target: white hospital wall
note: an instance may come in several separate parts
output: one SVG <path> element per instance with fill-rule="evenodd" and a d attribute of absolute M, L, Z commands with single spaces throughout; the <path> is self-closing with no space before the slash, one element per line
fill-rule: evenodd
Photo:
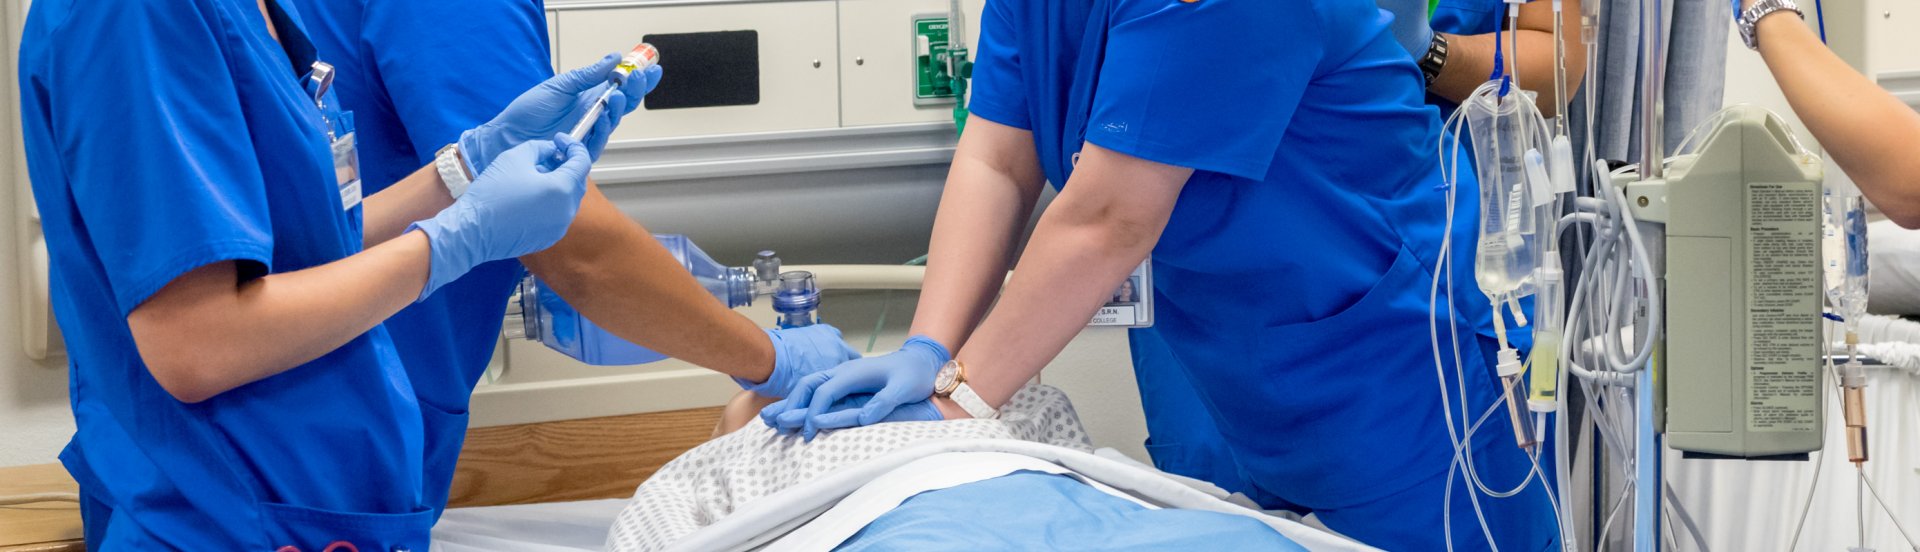
<path fill-rule="evenodd" d="M 67 382 L 64 358 L 43 362 L 30 360 L 25 353 L 20 329 L 19 258 L 15 250 L 21 222 L 15 219 L 15 203 L 27 190 L 25 164 L 18 143 L 19 133 L 16 70 L 19 30 L 27 4 L 26 0 L 0 0 L 0 29 L 5 29 L 5 41 L 0 48 L 0 109 L 0 199 L 0 247 L 0 467 L 53 462 L 74 429 L 67 403 Z"/>
<path fill-rule="evenodd" d="M 1829 48 L 1854 68 L 1871 78 L 1878 78 L 1885 74 L 1920 70 L 1920 31 L 1920 6 L 1908 0 L 1828 0 L 1823 2 Z M 1759 54 L 1746 48 L 1736 32 L 1729 36 L 1724 99 L 1726 105 L 1748 103 L 1767 108 L 1782 116 L 1796 131 L 1803 143 L 1817 150 L 1819 146 L 1794 114 Z M 1802 0 L 1803 9 L 1807 10 L 1807 26 L 1817 31 L 1813 1 Z"/>

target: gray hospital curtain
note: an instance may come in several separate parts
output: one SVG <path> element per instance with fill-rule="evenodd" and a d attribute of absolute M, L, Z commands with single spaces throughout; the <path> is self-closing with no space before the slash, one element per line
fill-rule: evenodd
<path fill-rule="evenodd" d="M 1642 3 L 1637 0 L 1589 0 L 1606 2 L 1601 13 L 1597 64 L 1585 77 L 1596 81 L 1596 116 L 1587 112 L 1585 97 L 1577 96 L 1569 121 L 1577 156 L 1585 146 L 1585 127 L 1590 116 L 1596 122 L 1594 144 L 1596 156 L 1605 159 L 1639 162 L 1641 158 L 1640 84 Z M 1669 151 L 1695 126 L 1722 107 L 1727 40 L 1732 29 L 1730 3 L 1724 0 L 1666 0 L 1670 13 L 1666 62 L 1664 144 Z M 1589 171 L 1580 171 L 1584 182 Z"/>

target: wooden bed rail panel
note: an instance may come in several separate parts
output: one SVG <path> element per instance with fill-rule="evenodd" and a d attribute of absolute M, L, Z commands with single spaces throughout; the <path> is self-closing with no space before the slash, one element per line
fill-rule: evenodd
<path fill-rule="evenodd" d="M 721 413 L 720 407 L 654 413 L 473 429 L 469 430 L 452 483 L 449 507 L 466 507 L 630 497 L 637 486 L 667 462 L 709 439 Z"/>

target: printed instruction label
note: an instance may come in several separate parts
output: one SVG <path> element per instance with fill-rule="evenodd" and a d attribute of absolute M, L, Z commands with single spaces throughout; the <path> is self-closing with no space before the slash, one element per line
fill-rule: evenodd
<path fill-rule="evenodd" d="M 1820 190 L 1812 183 L 1753 183 L 1748 186 L 1747 216 L 1749 265 L 1747 303 L 1749 362 L 1747 368 L 1747 422 L 1749 431 L 1809 432 L 1818 430 L 1819 383 L 1820 243 Z"/>

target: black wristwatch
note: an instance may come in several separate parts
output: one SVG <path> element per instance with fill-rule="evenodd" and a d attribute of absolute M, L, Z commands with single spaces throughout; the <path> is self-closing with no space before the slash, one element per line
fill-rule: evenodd
<path fill-rule="evenodd" d="M 1418 64 L 1423 74 L 1426 87 L 1430 88 L 1441 73 L 1447 60 L 1449 44 L 1444 34 L 1433 33 L 1428 50 L 1420 59 Z"/>

